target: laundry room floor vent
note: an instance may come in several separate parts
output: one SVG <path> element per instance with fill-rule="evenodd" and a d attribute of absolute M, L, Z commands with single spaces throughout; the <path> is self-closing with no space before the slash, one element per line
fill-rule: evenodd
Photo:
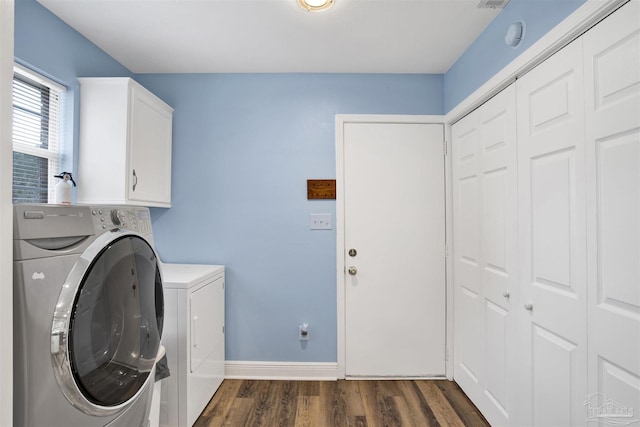
<path fill-rule="evenodd" d="M 490 8 L 494 9 L 499 8 L 504 8 L 510 0 L 481 0 L 478 5 L 478 8 Z"/>

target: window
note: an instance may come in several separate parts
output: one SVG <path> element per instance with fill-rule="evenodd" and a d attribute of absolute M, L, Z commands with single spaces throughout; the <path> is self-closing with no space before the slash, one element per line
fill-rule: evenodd
<path fill-rule="evenodd" d="M 50 81 L 23 67 L 17 65 L 14 67 L 13 92 L 13 203 L 46 203 L 53 198 L 53 193 L 56 182 L 53 176 L 59 173 L 59 152 L 61 100 L 65 90 L 62 86 Z"/>

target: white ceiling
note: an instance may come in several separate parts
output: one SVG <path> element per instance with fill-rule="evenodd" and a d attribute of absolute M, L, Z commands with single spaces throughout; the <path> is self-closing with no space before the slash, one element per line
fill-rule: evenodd
<path fill-rule="evenodd" d="M 477 8 L 478 0 L 335 0 L 334 7 L 325 12 L 311 13 L 302 10 L 295 0 L 37 0 L 43 5 L 134 73 L 246 73 L 269 72 L 376 73 L 444 73 L 493 19 L 500 10 Z"/>

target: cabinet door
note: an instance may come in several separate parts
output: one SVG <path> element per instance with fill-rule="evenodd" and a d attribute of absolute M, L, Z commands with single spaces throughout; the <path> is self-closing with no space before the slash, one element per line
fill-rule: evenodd
<path fill-rule="evenodd" d="M 588 356 L 589 378 L 588 399 L 586 403 L 588 420 L 618 421 L 623 422 L 637 420 L 640 409 L 640 247 L 640 19 L 640 3 L 631 1 L 584 35 L 586 133 L 588 174 L 587 179 L 589 296 L 588 300 L 589 332 Z"/>
<path fill-rule="evenodd" d="M 153 205 L 148 202 L 160 205 L 170 205 L 171 199 L 171 163 L 172 113 L 152 95 L 140 87 L 133 85 L 130 87 L 129 162 L 128 198 L 132 201 L 139 201 L 146 205 Z"/>
<path fill-rule="evenodd" d="M 522 381 L 521 385 L 522 415 L 520 425 L 553 426 L 585 425 L 586 370 L 586 223 L 585 200 L 585 163 L 582 40 L 578 39 L 560 51 L 517 81 L 518 170 L 519 204 L 520 289 L 521 293 L 520 321 Z"/>

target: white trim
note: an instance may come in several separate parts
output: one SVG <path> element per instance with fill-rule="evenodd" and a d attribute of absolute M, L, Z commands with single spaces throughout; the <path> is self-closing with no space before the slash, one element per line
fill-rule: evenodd
<path fill-rule="evenodd" d="M 306 380 L 333 381 L 337 379 L 337 363 L 305 362 L 274 362 L 252 361 L 225 361 L 225 379 L 248 379 L 271 380 Z"/>
<path fill-rule="evenodd" d="M 344 123 L 359 116 L 336 115 L 335 120 L 335 129 L 336 181 L 336 275 L 337 323 L 337 378 L 344 379 L 346 375 L 345 368 L 346 357 L 345 340 L 346 336 L 345 329 L 345 294 L 344 290 L 345 284 L 345 273 L 346 269 L 343 250 L 345 246 L 344 231 L 344 133 Z"/>
<path fill-rule="evenodd" d="M 344 242 L 344 157 L 344 124 L 349 123 L 408 123 L 431 124 L 444 124 L 445 117 L 441 115 L 372 115 L 337 114 L 335 118 L 336 184 L 336 250 L 337 316 L 337 378 L 346 379 L 345 364 L 346 359 L 345 310 L 345 283 Z M 452 371 L 447 362 L 445 369 L 448 376 Z M 447 170 L 448 156 L 445 162 L 445 171 Z M 445 321 L 445 328 L 449 329 L 449 324 Z M 449 242 L 449 235 L 444 238 Z M 447 293 L 450 286 L 447 282 Z M 450 337 L 447 331 L 447 342 Z M 450 146 L 446 149 L 450 152 Z"/>
<path fill-rule="evenodd" d="M 380 380 L 415 380 L 417 381 L 422 380 L 439 380 L 446 381 L 449 379 L 444 376 L 408 376 L 404 377 L 398 376 L 351 376 L 344 379 L 349 380 L 356 380 L 354 381 L 363 380 L 371 380 L 375 381 Z"/>
<path fill-rule="evenodd" d="M 485 102 L 520 77 L 579 36 L 628 0 L 587 0 L 584 4 L 525 51 L 459 104 L 446 114 L 446 123 L 453 124 Z"/>
<path fill-rule="evenodd" d="M 14 72 L 24 76 L 34 81 L 57 91 L 63 93 L 67 91 L 66 87 L 48 78 L 33 70 L 18 63 L 14 63 Z"/>
<path fill-rule="evenodd" d="M 383 114 L 335 114 L 336 124 L 341 123 L 407 123 L 430 124 L 443 124 L 445 116 L 441 115 L 405 115 Z"/>
<path fill-rule="evenodd" d="M 444 128 L 444 135 L 447 153 L 445 160 L 445 234 L 446 256 L 445 265 L 446 295 L 446 355 L 445 374 L 447 379 L 453 380 L 454 370 L 454 337 L 453 333 L 454 329 L 454 317 L 453 313 L 454 301 L 453 260 L 452 251 L 454 239 L 453 238 L 453 202 L 452 169 L 452 148 L 451 125 L 445 123 Z"/>
<path fill-rule="evenodd" d="M 0 344 L 0 411 L 0 426 L 13 426 L 13 337 L 13 291 L 12 266 L 13 254 L 12 247 L 13 217 L 12 194 L 12 134 L 11 130 L 12 122 L 12 89 L 14 38 L 14 0 L 0 0 L 0 74 L 1 78 L 0 83 Z"/>

